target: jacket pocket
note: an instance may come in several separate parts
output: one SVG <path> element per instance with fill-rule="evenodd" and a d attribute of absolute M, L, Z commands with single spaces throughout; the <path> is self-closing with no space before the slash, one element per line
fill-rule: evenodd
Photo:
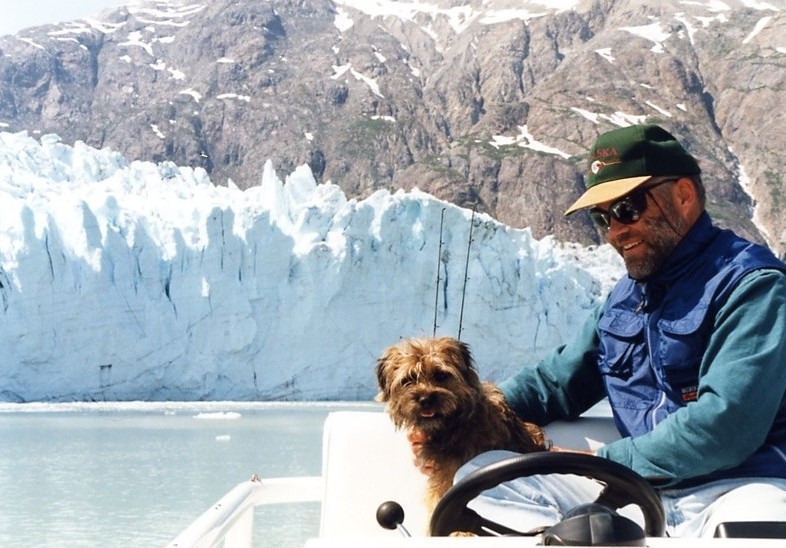
<path fill-rule="evenodd" d="M 691 369 L 696 376 L 698 372 L 698 365 L 703 355 L 706 343 L 702 327 L 708 312 L 708 308 L 703 307 L 693 309 L 679 319 L 673 320 L 662 319 L 657 323 L 661 335 L 657 351 L 660 364 L 666 374 L 674 374 L 679 375 L 682 370 Z"/>
<path fill-rule="evenodd" d="M 601 332 L 598 364 L 601 374 L 625 380 L 631 376 L 635 364 L 640 363 L 645 359 L 644 326 L 642 316 L 624 311 L 615 311 L 601 317 L 598 323 L 598 328 Z"/>
<path fill-rule="evenodd" d="M 659 366 L 663 380 L 672 393 L 671 400 L 685 404 L 696 400 L 698 396 L 698 381 L 700 365 L 706 345 L 703 327 L 708 310 L 705 306 L 692 310 L 677 320 L 668 320 L 662 319 L 658 324 L 660 338 L 657 350 Z"/>

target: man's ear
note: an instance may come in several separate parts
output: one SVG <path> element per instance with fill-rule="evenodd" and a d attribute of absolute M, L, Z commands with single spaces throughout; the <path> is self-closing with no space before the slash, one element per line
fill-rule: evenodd
<path fill-rule="evenodd" d="M 685 218 L 690 218 L 694 216 L 696 210 L 700 210 L 699 197 L 693 182 L 689 177 L 681 177 L 675 184 L 675 193 L 674 193 L 676 204 Z"/>

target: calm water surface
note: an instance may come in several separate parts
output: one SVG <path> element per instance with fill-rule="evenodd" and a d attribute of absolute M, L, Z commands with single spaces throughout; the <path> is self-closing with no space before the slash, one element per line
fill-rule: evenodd
<path fill-rule="evenodd" d="M 324 419 L 331 410 L 353 408 L 379 409 L 375 404 L 258 404 L 215 402 L 199 404 L 0 404 L 0 547 L 163 547 L 229 489 L 255 473 L 263 477 L 319 475 L 321 466 L 321 433 Z M 259 508 L 255 516 L 257 545 L 286 548 L 302 546 L 305 539 L 318 533 L 318 503 Z"/>

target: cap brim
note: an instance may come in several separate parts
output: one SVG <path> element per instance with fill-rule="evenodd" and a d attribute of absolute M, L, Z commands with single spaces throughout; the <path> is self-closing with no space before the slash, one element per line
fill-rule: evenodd
<path fill-rule="evenodd" d="M 566 216 L 580 209 L 615 200 L 627 194 L 651 178 L 651 176 L 639 176 L 600 183 L 590 188 L 572 205 L 568 209 L 564 214 Z"/>

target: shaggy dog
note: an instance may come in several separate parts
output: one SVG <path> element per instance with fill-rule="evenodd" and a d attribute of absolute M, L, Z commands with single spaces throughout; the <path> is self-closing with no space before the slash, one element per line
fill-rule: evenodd
<path fill-rule="evenodd" d="M 427 504 L 432 512 L 441 497 L 451 487 L 455 473 L 460 466 L 478 454 L 492 449 L 506 449 L 522 453 L 545 450 L 544 432 L 536 425 L 522 421 L 506 404 L 500 391 L 494 385 L 480 381 L 468 345 L 451 337 L 407 339 L 387 348 L 377 362 L 376 371 L 380 392 L 376 399 L 387 404 L 387 410 L 396 427 L 422 432 L 425 438 L 415 464 L 434 466 L 428 480 Z"/>

